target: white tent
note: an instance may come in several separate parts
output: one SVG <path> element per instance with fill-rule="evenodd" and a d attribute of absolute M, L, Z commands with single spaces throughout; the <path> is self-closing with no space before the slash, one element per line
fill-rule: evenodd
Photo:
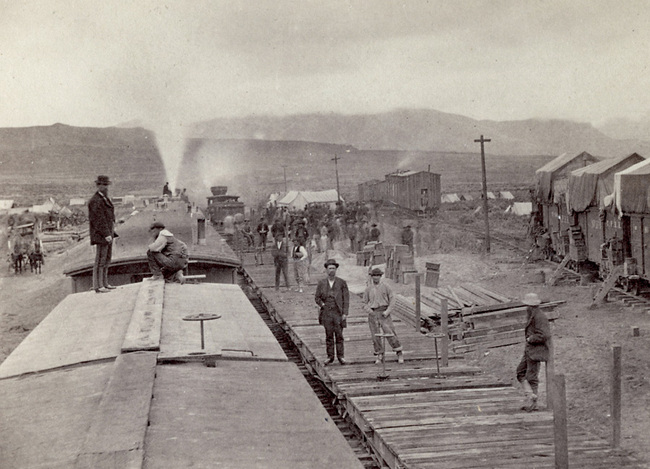
<path fill-rule="evenodd" d="M 72 206 L 83 206 L 86 204 L 86 200 L 82 198 L 71 198 L 70 201 L 69 205 Z"/>
<path fill-rule="evenodd" d="M 496 199 L 496 197 L 494 193 L 492 192 L 487 192 L 487 198 L 490 199 Z"/>
<path fill-rule="evenodd" d="M 13 199 L 10 199 L 6 200 L 0 200 L 0 210 L 8 210 L 12 208 L 14 203 L 14 201 Z"/>
<path fill-rule="evenodd" d="M 506 209 L 506 213 L 513 213 L 519 216 L 526 216 L 532 214 L 532 202 L 515 202 Z"/>
<path fill-rule="evenodd" d="M 461 201 L 457 194 L 453 193 L 454 194 L 443 194 L 441 198 L 441 202 L 444 203 L 448 203 L 459 202 Z"/>
<path fill-rule="evenodd" d="M 305 206 L 311 203 L 317 203 L 328 204 L 332 210 L 335 208 L 338 201 L 338 195 L 335 189 L 323 191 L 290 191 L 276 203 L 279 206 L 284 206 L 291 209 L 304 210 Z"/>
<path fill-rule="evenodd" d="M 501 199 L 512 200 L 514 199 L 514 197 L 512 193 L 508 191 L 501 191 L 499 194 L 499 195 Z"/>

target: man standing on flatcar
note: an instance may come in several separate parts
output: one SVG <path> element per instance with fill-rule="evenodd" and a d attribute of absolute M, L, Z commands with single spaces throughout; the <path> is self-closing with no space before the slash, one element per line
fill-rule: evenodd
<path fill-rule="evenodd" d="M 89 232 L 91 245 L 96 247 L 94 264 L 93 269 L 93 288 L 96 293 L 104 293 L 109 292 L 116 288 L 108 283 L 108 270 L 112 255 L 112 247 L 113 241 L 116 236 L 114 229 L 115 218 L 114 211 L 114 206 L 108 195 L 108 187 L 111 183 L 108 176 L 100 175 L 95 182 L 97 190 L 88 203 Z"/>
<path fill-rule="evenodd" d="M 326 335 L 326 346 L 327 358 L 325 365 L 332 364 L 336 356 L 341 365 L 345 365 L 347 362 L 344 357 L 344 345 L 343 330 L 347 325 L 346 320 L 348 315 L 349 305 L 349 291 L 346 281 L 336 276 L 339 265 L 334 259 L 330 259 L 325 262 L 324 266 L 327 270 L 327 278 L 320 280 L 317 287 L 315 295 L 315 300 L 320 309 L 319 314 L 319 323 L 324 326 Z"/>

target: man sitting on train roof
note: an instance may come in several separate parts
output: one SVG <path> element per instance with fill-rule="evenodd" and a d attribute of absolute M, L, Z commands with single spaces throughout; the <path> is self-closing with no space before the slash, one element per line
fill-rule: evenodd
<path fill-rule="evenodd" d="M 171 232 L 167 230 L 162 222 L 156 221 L 151 226 L 149 230 L 151 234 L 155 237 L 155 241 L 148 246 L 147 256 L 150 269 L 153 275 L 152 280 L 158 280 L 164 278 L 166 283 L 184 283 L 183 270 L 188 264 L 188 253 L 186 244 L 175 237 Z"/>

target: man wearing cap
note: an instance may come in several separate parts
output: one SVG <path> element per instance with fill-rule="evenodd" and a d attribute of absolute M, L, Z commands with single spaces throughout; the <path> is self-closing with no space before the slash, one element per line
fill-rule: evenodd
<path fill-rule="evenodd" d="M 326 335 L 326 346 L 327 358 L 325 365 L 332 364 L 336 356 L 342 366 L 347 363 L 344 357 L 344 345 L 343 330 L 346 326 L 346 320 L 348 315 L 349 303 L 349 291 L 346 281 L 336 276 L 339 265 L 334 259 L 330 259 L 325 262 L 324 266 L 327 271 L 327 278 L 320 280 L 317 286 L 315 296 L 315 300 L 320 309 L 319 316 L 319 323 L 324 326 Z"/>
<path fill-rule="evenodd" d="M 541 301 L 537 294 L 533 293 L 527 293 L 522 301 L 527 307 L 527 321 L 525 329 L 525 334 L 526 342 L 523 356 L 516 370 L 517 380 L 520 382 L 525 395 L 525 402 L 521 409 L 529 412 L 538 410 L 538 383 L 539 363 L 543 361 L 547 361 L 549 357 L 548 343 L 551 338 L 549 323 L 545 315 L 540 308 Z"/>
<path fill-rule="evenodd" d="M 380 332 L 393 335 L 386 338 L 393 349 L 397 354 L 398 362 L 404 364 L 403 353 L 403 349 L 395 331 L 394 325 L 392 321 L 391 314 L 395 304 L 395 298 L 391 289 L 387 283 L 380 281 L 383 273 L 379 268 L 374 268 L 370 273 L 372 280 L 364 292 L 363 297 L 364 310 L 368 313 L 368 320 L 376 359 L 375 363 L 378 364 L 382 362 L 384 358 L 384 351 L 382 338 L 377 336 Z"/>
<path fill-rule="evenodd" d="M 149 231 L 155 239 L 148 247 L 147 256 L 149 267 L 153 275 L 154 281 L 163 278 L 167 284 L 173 282 L 183 284 L 184 282 L 182 271 L 188 264 L 188 253 L 186 244 L 174 236 L 171 232 L 166 229 L 164 224 L 159 221 L 155 221 L 150 227 Z"/>
<path fill-rule="evenodd" d="M 111 183 L 108 176 L 100 175 L 95 182 L 97 190 L 88 203 L 89 232 L 91 245 L 95 246 L 95 257 L 93 269 L 93 287 L 96 293 L 105 293 L 110 291 L 115 288 L 108 283 L 108 270 L 112 255 L 112 247 L 113 241 L 116 236 L 114 229 L 115 217 L 113 204 L 108 196 L 108 187 Z"/>

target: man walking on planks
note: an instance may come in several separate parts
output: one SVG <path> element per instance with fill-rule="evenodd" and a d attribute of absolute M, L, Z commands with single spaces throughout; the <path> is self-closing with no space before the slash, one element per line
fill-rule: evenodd
<path fill-rule="evenodd" d="M 393 334 L 393 337 L 386 337 L 389 343 L 397 355 L 399 363 L 404 363 L 402 347 L 398 337 L 397 337 L 391 315 L 395 302 L 395 297 L 389 285 L 381 281 L 383 273 L 379 268 L 373 268 L 370 274 L 373 281 L 367 287 L 363 295 L 364 310 L 368 313 L 368 321 L 373 343 L 374 351 L 376 358 L 375 364 L 383 363 L 385 351 L 384 351 L 382 339 L 376 335 L 382 331 L 386 334 Z"/>
<path fill-rule="evenodd" d="M 327 278 L 320 280 L 316 289 L 315 298 L 316 304 L 320 307 L 319 318 L 319 324 L 324 325 L 326 336 L 326 343 L 327 359 L 324 365 L 328 365 L 334 362 L 336 351 L 336 356 L 341 365 L 345 365 L 347 363 L 344 357 L 344 346 L 343 329 L 347 326 L 346 322 L 349 306 L 349 291 L 346 281 L 336 276 L 339 265 L 334 259 L 330 259 L 325 262 L 324 266 L 327 271 Z"/>
<path fill-rule="evenodd" d="M 527 307 L 527 323 L 525 329 L 525 335 L 526 341 L 524 354 L 516 370 L 517 379 L 520 383 L 525 394 L 525 402 L 521 409 L 529 412 L 538 410 L 538 377 L 540 362 L 548 360 L 549 356 L 548 342 L 551 337 L 549 324 L 545 315 L 539 307 L 541 301 L 537 294 L 533 293 L 527 293 L 522 301 Z"/>

